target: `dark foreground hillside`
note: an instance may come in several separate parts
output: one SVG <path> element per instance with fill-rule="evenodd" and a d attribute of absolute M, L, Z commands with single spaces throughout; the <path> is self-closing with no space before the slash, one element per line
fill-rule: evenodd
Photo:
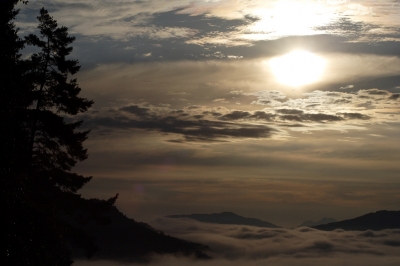
<path fill-rule="evenodd" d="M 147 224 L 136 221 L 127 217 L 123 214 L 114 206 L 106 215 L 111 218 L 111 223 L 105 225 L 101 225 L 91 222 L 82 227 L 86 231 L 91 235 L 95 237 L 98 250 L 93 257 L 92 260 L 100 259 L 118 261 L 146 261 L 150 258 L 151 254 L 172 254 L 182 256 L 191 256 L 200 259 L 204 259 L 211 258 L 203 252 L 209 250 L 208 246 L 183 240 L 170 236 L 166 235 L 162 232 L 154 229 Z M 84 254 L 74 250 L 74 258 L 83 258 Z"/>
<path fill-rule="evenodd" d="M 338 222 L 315 226 L 312 228 L 329 231 L 337 229 L 349 230 L 356 231 L 361 231 L 372 230 L 376 231 L 380 230 L 400 228 L 400 211 L 389 211 L 384 210 L 373 213 L 370 213 L 356 218 L 342 221 Z"/>

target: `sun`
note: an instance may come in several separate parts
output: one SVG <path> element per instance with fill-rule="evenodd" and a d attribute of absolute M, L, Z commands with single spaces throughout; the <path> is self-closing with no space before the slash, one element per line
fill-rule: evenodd
<path fill-rule="evenodd" d="M 320 79 L 324 71 L 325 65 L 326 64 L 325 60 L 318 56 L 310 52 L 301 50 L 296 50 L 282 56 L 273 58 L 269 61 L 269 65 L 273 73 L 278 81 L 283 84 L 288 86 L 295 87 L 299 87 L 316 82 Z"/>

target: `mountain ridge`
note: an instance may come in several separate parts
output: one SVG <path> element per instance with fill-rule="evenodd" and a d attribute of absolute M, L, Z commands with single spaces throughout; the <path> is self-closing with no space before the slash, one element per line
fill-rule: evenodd
<path fill-rule="evenodd" d="M 93 237 L 98 248 L 97 252 L 93 256 L 92 260 L 96 260 L 100 259 L 104 260 L 129 261 L 147 262 L 152 254 L 171 254 L 183 256 L 192 256 L 199 259 L 207 259 L 211 258 L 204 252 L 210 250 L 209 246 L 184 240 L 171 236 L 167 235 L 145 223 L 136 221 L 127 217 L 114 206 L 104 215 L 112 221 L 106 225 L 101 225 L 91 221 L 84 225 L 78 226 Z M 74 258 L 82 259 L 85 255 L 79 250 L 73 249 L 73 254 Z"/>
<path fill-rule="evenodd" d="M 400 211 L 394 211 L 380 210 L 380 211 L 369 213 L 358 217 L 337 222 L 320 225 L 311 227 L 313 228 L 326 231 L 331 231 L 337 229 L 349 230 L 356 231 L 361 231 L 372 230 L 377 231 L 387 229 L 391 229 L 400 228 Z"/>
<path fill-rule="evenodd" d="M 202 222 L 214 223 L 219 224 L 230 224 L 245 225 L 262 227 L 271 228 L 279 228 L 281 227 L 266 221 L 255 218 L 247 218 L 236 214 L 232 212 L 220 212 L 222 213 L 202 214 L 195 214 L 197 213 L 186 215 L 169 215 L 165 217 L 172 218 L 188 218 L 196 220 Z"/>
<path fill-rule="evenodd" d="M 314 221 L 308 220 L 304 222 L 300 225 L 298 227 L 306 226 L 309 227 L 317 226 L 319 225 L 331 223 L 338 222 L 338 221 L 332 218 L 323 217 L 323 218 L 317 221 Z"/>

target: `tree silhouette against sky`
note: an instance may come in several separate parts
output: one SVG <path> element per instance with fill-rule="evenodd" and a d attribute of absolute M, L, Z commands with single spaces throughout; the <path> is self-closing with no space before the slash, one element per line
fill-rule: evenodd
<path fill-rule="evenodd" d="M 70 247 L 85 248 L 87 256 L 91 256 L 96 248 L 92 238 L 79 228 L 79 224 L 91 219 L 104 223 L 107 219 L 102 215 L 115 201 L 117 196 L 105 201 L 85 200 L 77 193 L 91 178 L 71 172 L 76 163 L 87 159 L 87 151 L 82 144 L 87 137 L 88 131 L 77 131 L 83 121 L 73 121 L 73 115 L 87 111 L 94 101 L 79 97 L 80 89 L 76 79 L 68 79 L 79 71 L 78 61 L 66 59 L 72 51 L 71 44 L 76 38 L 69 36 L 67 27 L 58 27 L 57 23 L 43 7 L 38 17 L 39 25 L 39 35 L 29 34 L 23 42 L 18 36 L 13 21 L 18 13 L 13 6 L 19 1 L 2 1 L 2 33 L 5 41 L 1 56 L 8 68 L 1 74 L 2 124 L 7 136 L 3 140 L 2 163 L 2 185 L 6 208 L 5 247 L 5 260 L 7 265 L 72 265 Z M 20 53 L 25 44 L 36 47 L 37 51 L 27 60 L 21 60 Z M 65 122 L 67 116 L 72 122 Z"/>

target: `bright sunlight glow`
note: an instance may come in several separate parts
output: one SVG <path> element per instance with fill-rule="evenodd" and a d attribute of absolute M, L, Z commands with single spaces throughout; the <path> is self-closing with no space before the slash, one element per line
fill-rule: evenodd
<path fill-rule="evenodd" d="M 276 1 L 270 1 L 264 4 L 265 8 L 258 8 L 252 12 L 259 20 L 252 24 L 250 28 L 253 34 L 245 34 L 248 38 L 257 39 L 261 39 L 264 34 L 264 39 L 276 39 L 285 36 L 297 36 L 312 35 L 322 32 L 316 29 L 317 26 L 321 26 L 329 24 L 335 17 L 335 12 L 331 5 L 327 5 L 324 1 L 317 1 L 281 0 Z"/>
<path fill-rule="evenodd" d="M 305 51 L 297 50 L 282 56 L 271 59 L 269 62 L 270 67 L 277 80 L 282 84 L 294 87 L 298 87 L 312 83 L 318 81 L 321 77 L 323 73 L 324 69 L 326 63 L 324 59 L 312 53 Z"/>

